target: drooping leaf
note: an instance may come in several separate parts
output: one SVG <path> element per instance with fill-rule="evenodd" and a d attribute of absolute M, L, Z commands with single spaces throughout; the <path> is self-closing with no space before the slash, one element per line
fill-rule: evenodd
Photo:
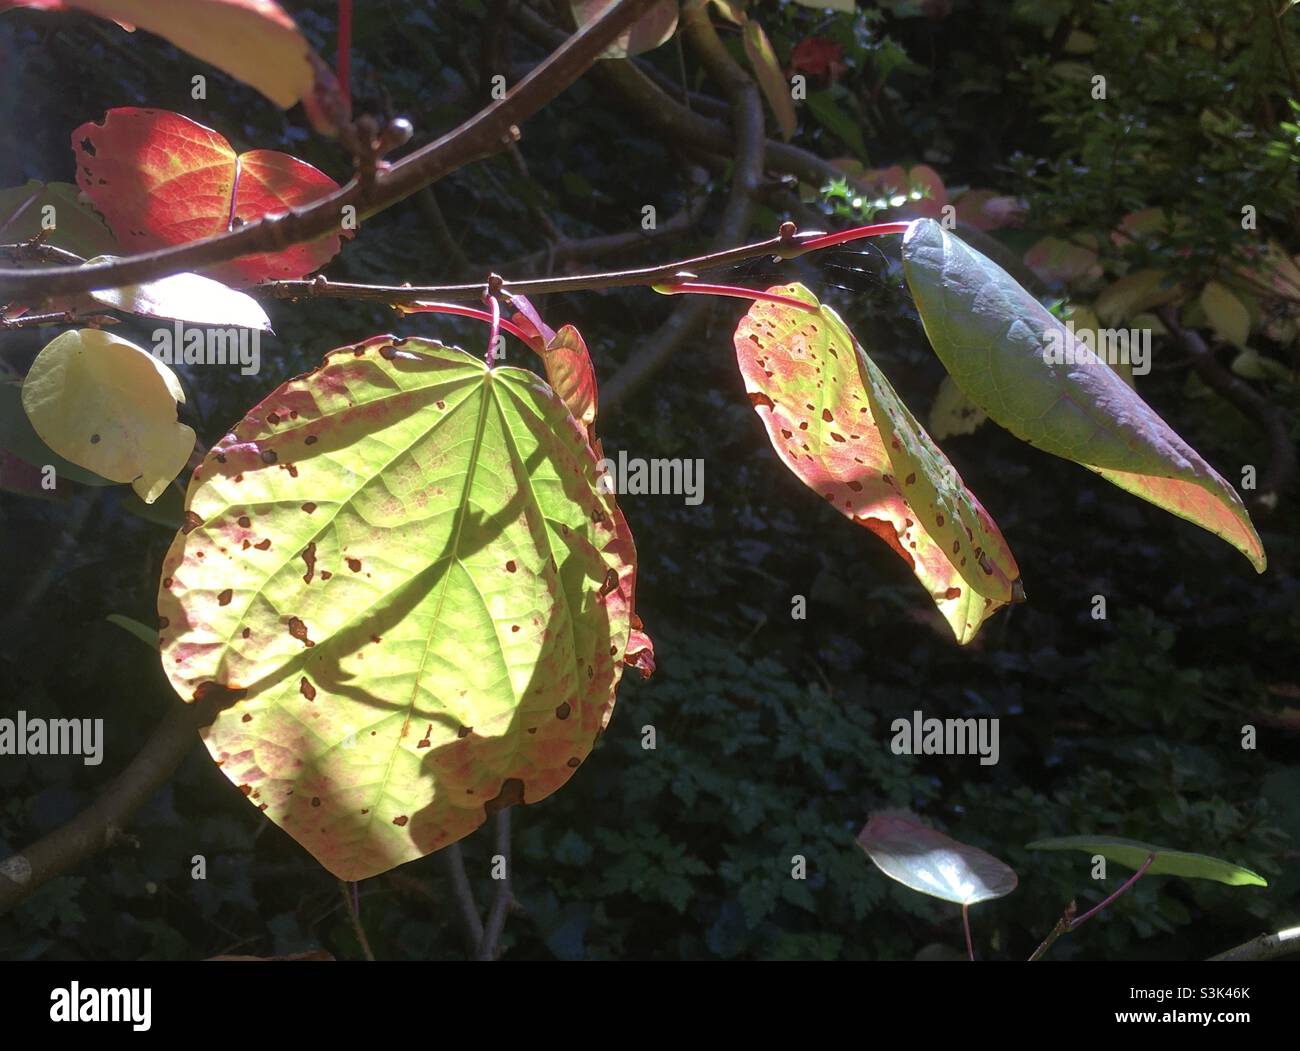
<path fill-rule="evenodd" d="M 1045 839 L 1029 843 L 1026 849 L 1043 850 L 1076 850 L 1102 856 L 1136 872 L 1153 853 L 1156 858 L 1145 872 L 1149 875 L 1167 875 L 1211 880 L 1235 886 L 1249 885 L 1268 886 L 1267 881 L 1251 870 L 1207 855 L 1174 850 L 1139 841 L 1109 836 L 1070 836 Z"/>
<path fill-rule="evenodd" d="M 742 30 L 743 47 L 751 69 L 754 73 L 760 87 L 770 106 L 784 140 L 789 141 L 797 128 L 797 119 L 790 88 L 766 33 L 756 20 L 749 19 Z"/>
<path fill-rule="evenodd" d="M 970 642 L 981 623 L 1001 606 L 1023 598 L 1017 565 L 996 525 L 902 402 L 835 312 L 798 284 L 768 290 L 807 303 L 817 309 L 811 313 L 784 304 L 756 301 L 741 321 L 734 335 L 738 363 L 749 395 L 779 457 L 801 481 L 845 516 L 871 530 L 908 564 L 930 595 L 960 643 Z"/>
<path fill-rule="evenodd" d="M 250 85 L 284 109 L 303 99 L 312 90 L 315 80 L 309 46 L 292 19 L 275 0 L 69 0 L 0 0 L 0 11 L 14 7 L 32 7 L 47 10 L 78 10 L 157 34 L 182 49 Z"/>
<path fill-rule="evenodd" d="M 0 243 L 8 244 L 24 242 L 41 234 L 46 243 L 73 253 L 83 258 L 116 252 L 118 248 L 116 240 L 98 214 L 78 198 L 79 190 L 74 184 L 54 182 L 45 184 L 33 179 L 24 186 L 0 190 Z"/>
<path fill-rule="evenodd" d="M 101 124 L 89 122 L 76 129 L 71 140 L 77 164 L 78 184 L 103 215 L 122 246 L 133 253 L 184 243 L 227 232 L 235 222 L 242 224 L 311 203 L 339 189 L 334 181 L 306 162 L 276 151 L 254 150 L 238 156 L 224 136 L 179 114 L 158 110 L 123 107 L 109 110 Z M 297 279 L 315 270 L 337 254 L 343 230 L 275 253 L 251 255 L 205 269 L 205 276 L 239 287 L 270 279 Z"/>
<path fill-rule="evenodd" d="M 320 369 L 280 386 L 213 448 L 190 482 L 186 525 L 165 557 L 159 600 L 164 669 L 183 699 L 219 697 L 228 704 L 203 737 L 229 779 L 334 874 L 349 881 L 365 878 L 459 840 L 504 806 L 541 799 L 565 782 L 589 752 L 613 703 L 612 690 L 630 635 L 630 619 L 617 596 L 621 565 L 612 499 L 598 490 L 596 464 L 586 436 L 553 392 L 533 374 L 513 367 L 488 371 L 481 360 L 430 341 L 379 337 L 329 354 Z"/>
<path fill-rule="evenodd" d="M 922 220 L 910 226 L 903 243 L 904 270 L 930 343 L 960 388 L 998 424 L 1043 451 L 1076 461 L 1120 487 L 1218 535 L 1242 551 L 1261 573 L 1266 565 L 1264 550 L 1236 491 L 1193 450 L 1114 372 L 1071 336 L 1067 329 L 1000 267 L 933 222 Z"/>
<path fill-rule="evenodd" d="M 858 837 L 858 843 L 877 867 L 888 877 L 918 892 L 966 906 L 1005 896 L 1015 890 L 1018 884 L 1017 875 L 1009 866 L 980 849 L 964 844 L 910 818 L 891 813 L 872 814 Z"/>
<path fill-rule="evenodd" d="M 136 315 L 161 319 L 182 321 L 197 325 L 232 326 L 271 332 L 270 321 L 261 306 L 249 295 L 232 289 L 218 281 L 192 273 L 179 273 L 139 284 L 92 291 L 90 295 L 96 302 Z M 114 256 L 101 256 L 87 260 L 88 264 L 113 261 Z"/>
<path fill-rule="evenodd" d="M 22 405 L 37 435 L 53 450 L 74 463 L 112 481 L 129 482 L 144 502 L 152 503 L 185 465 L 194 446 L 195 432 L 177 420 L 177 403 L 184 401 L 183 391 L 172 370 L 139 347 L 112 334 L 96 329 L 66 331 L 47 344 L 33 362 L 22 386 Z"/>
<path fill-rule="evenodd" d="M 835 99 L 835 93 L 830 90 L 809 92 L 805 101 L 810 112 L 822 127 L 836 135 L 851 148 L 859 159 L 865 162 L 869 158 L 862 132 L 858 122 L 841 108 Z"/>
<path fill-rule="evenodd" d="M 667 41 L 677 29 L 679 0 L 659 0 L 649 10 L 618 36 L 615 40 L 599 57 L 605 59 L 628 58 L 655 49 Z M 576 25 L 581 28 L 595 20 L 617 0 L 569 0 Z"/>
<path fill-rule="evenodd" d="M 1095 248 L 1048 236 L 1035 243 L 1024 255 L 1024 262 L 1040 279 L 1049 284 L 1066 283 L 1086 284 L 1099 278 L 1103 272 Z"/>

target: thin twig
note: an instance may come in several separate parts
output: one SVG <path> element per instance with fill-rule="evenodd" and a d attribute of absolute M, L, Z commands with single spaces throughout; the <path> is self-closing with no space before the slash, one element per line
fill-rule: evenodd
<path fill-rule="evenodd" d="M 451 884 L 458 906 L 467 948 L 473 954 L 483 942 L 483 924 L 466 871 L 461 845 L 458 841 L 437 852 Z"/>
<path fill-rule="evenodd" d="M 360 916 L 359 902 L 356 893 L 357 884 L 340 880 L 339 884 L 344 903 L 354 934 L 367 961 L 374 962 L 375 957 L 371 948 L 363 925 Z"/>
<path fill-rule="evenodd" d="M 1300 927 L 1294 927 L 1274 934 L 1261 935 L 1243 944 L 1210 958 L 1210 961 L 1235 962 L 1260 961 L 1300 952 Z"/>
<path fill-rule="evenodd" d="M 504 861 L 504 878 L 498 882 L 497 890 L 478 952 L 478 959 L 485 961 L 495 960 L 499 951 L 499 942 L 512 901 L 511 812 L 510 807 L 498 811 L 496 818 L 496 852 Z"/>
<path fill-rule="evenodd" d="M 462 166 L 495 153 L 517 134 L 517 126 L 547 104 L 582 75 L 620 32 L 648 10 L 654 0 L 620 0 L 566 41 L 502 99 L 481 110 L 458 127 L 377 173 L 369 186 L 357 177 L 314 203 L 278 216 L 270 216 L 221 235 L 85 267 L 58 267 L 39 271 L 0 269 L 0 300 L 40 299 L 99 288 L 121 287 L 172 273 L 192 271 L 253 253 L 272 252 L 339 231 L 344 206 L 353 206 L 364 220 Z"/>

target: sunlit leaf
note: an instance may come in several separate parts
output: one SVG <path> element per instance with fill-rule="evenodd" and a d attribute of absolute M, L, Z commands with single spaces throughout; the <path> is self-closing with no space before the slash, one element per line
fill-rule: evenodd
<path fill-rule="evenodd" d="M 1167 284 L 1167 275 L 1162 271 L 1151 269 L 1137 271 L 1120 278 L 1105 288 L 1097 298 L 1093 308 L 1104 325 L 1115 325 L 1127 321 L 1136 315 L 1169 302 L 1179 294 L 1178 286 Z"/>
<path fill-rule="evenodd" d="M 1243 552 L 1261 573 L 1266 565 L 1263 548 L 1237 492 L 1187 444 L 1114 372 L 1074 339 L 1065 327 L 1000 267 L 933 222 L 922 220 L 910 226 L 903 243 L 904 272 L 931 344 L 960 388 L 998 424 L 1039 449 L 1080 463 L 1120 487 L 1218 535 Z"/>
<path fill-rule="evenodd" d="M 913 417 L 837 315 L 799 284 L 769 290 L 817 306 L 815 314 L 779 303 L 756 301 L 737 327 L 734 338 L 738 362 L 748 393 L 778 455 L 800 480 L 842 514 L 873 532 L 906 562 L 929 593 L 960 643 L 970 642 L 982 621 L 1003 605 L 1023 598 L 1017 565 L 995 523 L 963 483 L 955 469 Z"/>
<path fill-rule="evenodd" d="M 596 462 L 584 431 L 540 378 L 517 368 L 487 369 L 482 361 L 428 340 L 380 337 L 331 353 L 318 370 L 280 386 L 213 448 L 190 482 L 187 523 L 165 558 L 159 598 L 164 670 L 182 698 L 222 697 L 229 705 L 203 734 L 208 749 L 231 781 L 335 875 L 351 881 L 371 876 L 461 839 L 501 807 L 541 799 L 563 784 L 587 756 L 607 717 L 632 624 L 618 587 L 623 570 L 612 499 L 598 490 Z"/>
<path fill-rule="evenodd" d="M 188 322 L 196 325 L 233 326 L 271 332 L 270 321 L 261 306 L 251 296 L 228 287 L 220 282 L 193 273 L 179 273 L 139 284 L 92 291 L 90 296 L 101 304 L 141 316 Z M 88 265 L 111 261 L 116 257 L 102 256 L 87 260 Z"/>
<path fill-rule="evenodd" d="M 1029 843 L 1026 849 L 1043 850 L 1076 850 L 1102 856 L 1136 872 L 1153 853 L 1156 858 L 1146 871 L 1147 875 L 1167 875 L 1211 880 L 1235 886 L 1250 885 L 1267 886 L 1267 881 L 1249 869 L 1206 855 L 1173 850 L 1140 841 L 1108 836 L 1071 836 L 1045 839 Z"/>
<path fill-rule="evenodd" d="M 751 19 L 744 26 L 742 36 L 745 53 L 759 85 L 771 108 L 783 138 L 788 142 L 797 128 L 797 119 L 791 93 L 791 88 L 785 77 L 766 33 L 758 22 Z"/>
<path fill-rule="evenodd" d="M 276 151 L 254 150 L 238 156 L 224 136 L 181 115 L 165 111 L 127 107 L 108 110 L 102 123 L 85 123 L 72 134 L 79 186 L 103 215 L 123 247 L 134 254 L 217 235 L 272 213 L 282 213 L 314 202 L 338 189 L 337 183 L 306 162 Z M 317 269 L 339 252 L 342 231 L 274 253 L 245 256 L 204 270 L 204 275 L 231 285 L 242 286 L 270 279 L 297 279 Z"/>
<path fill-rule="evenodd" d="M 872 814 L 858 837 L 858 843 L 878 868 L 888 877 L 916 891 L 957 904 L 970 905 L 1004 896 L 1015 890 L 1018 884 L 1017 874 L 1001 861 L 979 849 L 960 842 L 907 817 L 890 813 Z"/>
<path fill-rule="evenodd" d="M 22 405 L 38 436 L 56 452 L 76 464 L 115 482 L 129 482 L 144 502 L 153 502 L 185 465 L 194 446 L 195 431 L 177 421 L 177 403 L 185 400 L 175 373 L 144 350 L 112 334 L 94 328 L 64 332 L 45 346 L 35 359 L 22 385 Z"/>
<path fill-rule="evenodd" d="M 65 479 L 82 484 L 99 487 L 113 485 L 113 481 L 77 465 L 54 452 L 38 435 L 22 406 L 22 378 L 0 364 L 0 448 L 17 460 L 27 464 L 37 471 L 48 465 L 54 468 L 56 480 Z M 20 478 L 24 473 L 14 468 Z"/>

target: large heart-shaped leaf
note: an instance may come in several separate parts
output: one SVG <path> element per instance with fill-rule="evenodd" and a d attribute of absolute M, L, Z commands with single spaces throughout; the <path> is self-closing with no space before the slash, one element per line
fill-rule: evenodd
<path fill-rule="evenodd" d="M 858 843 L 878 868 L 887 876 L 918 892 L 965 906 L 1005 896 L 1016 889 L 1019 880 L 1012 869 L 986 852 L 955 840 L 923 824 L 892 812 L 872 814 L 858 837 Z"/>
<path fill-rule="evenodd" d="M 308 45 L 291 18 L 275 0 L 71 0 L 0 0 L 0 10 L 11 7 L 33 7 L 48 10 L 79 10 L 152 32 L 254 87 L 283 108 L 307 97 L 315 78 Z"/>
<path fill-rule="evenodd" d="M 1146 870 L 1146 875 L 1169 875 L 1212 880 L 1234 886 L 1249 885 L 1267 886 L 1267 881 L 1251 870 L 1207 855 L 1174 850 L 1139 841 L 1109 836 L 1071 836 L 1039 840 L 1027 845 L 1027 849 L 1044 850 L 1076 850 L 1102 856 L 1136 872 L 1152 854 L 1156 858 Z"/>
<path fill-rule="evenodd" d="M 928 591 L 960 643 L 971 641 L 981 623 L 1000 606 L 1023 598 L 1017 565 L 997 526 L 897 395 L 836 313 L 800 284 L 768 290 L 815 306 L 813 314 L 787 304 L 757 300 L 736 328 L 734 344 L 747 391 L 778 455 L 798 478 L 845 516 L 873 531 L 907 563 Z"/>
<path fill-rule="evenodd" d="M 185 398 L 175 373 L 143 349 L 112 334 L 96 329 L 66 331 L 47 344 L 33 361 L 22 387 L 22 407 L 41 441 L 69 461 L 112 481 L 129 482 L 145 503 L 152 503 L 186 464 L 195 443 L 195 431 L 177 421 L 177 404 Z"/>
<path fill-rule="evenodd" d="M 435 342 L 380 337 L 331 353 L 318 370 L 279 387 L 212 449 L 190 483 L 187 522 L 165 558 L 159 601 L 164 669 L 183 698 L 222 697 L 229 705 L 203 734 L 210 753 L 249 799 L 341 879 L 365 878 L 459 840 L 501 807 L 543 798 L 564 783 L 589 752 L 607 716 L 630 632 L 630 610 L 617 596 L 632 538 L 618 536 L 612 499 L 598 489 L 595 457 L 580 426 L 538 376 L 512 367 L 489 371 L 481 361 Z"/>
<path fill-rule="evenodd" d="M 339 189 L 335 182 L 310 164 L 278 151 L 254 150 L 238 156 L 224 136 L 177 113 L 124 106 L 109 110 L 101 124 L 89 122 L 76 129 L 71 140 L 76 159 L 78 185 L 104 217 L 121 245 L 132 252 L 141 252 L 211 237 L 268 215 L 307 205 Z M 318 268 L 339 252 L 341 232 L 269 254 L 248 255 L 204 270 L 205 275 L 238 287 L 270 279 L 297 279 Z"/>
<path fill-rule="evenodd" d="M 908 229 L 903 242 L 904 270 L 929 340 L 955 381 L 995 422 L 1036 447 L 1082 464 L 1120 487 L 1218 535 L 1242 551 L 1261 573 L 1267 565 L 1263 548 L 1237 492 L 1187 444 L 1114 372 L 1098 359 L 1003 269 L 931 220 L 919 220 Z"/>

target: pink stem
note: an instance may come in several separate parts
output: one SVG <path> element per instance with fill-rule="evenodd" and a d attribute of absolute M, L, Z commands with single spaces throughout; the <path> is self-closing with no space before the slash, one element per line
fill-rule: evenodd
<path fill-rule="evenodd" d="M 771 302 L 796 308 L 807 312 L 818 313 L 820 308 L 801 300 L 763 291 L 733 286 L 692 282 L 675 282 L 655 286 L 666 294 L 704 294 L 758 301 Z"/>
<path fill-rule="evenodd" d="M 973 945 L 969 920 L 968 905 L 963 904 L 962 911 L 968 957 L 971 962 L 974 962 Z"/>
<path fill-rule="evenodd" d="M 1153 852 L 1146 860 L 1133 876 L 1128 880 L 1112 894 L 1095 907 L 1071 922 L 1068 929 L 1073 930 L 1103 909 L 1135 884 L 1154 862 L 1156 856 Z"/>
<path fill-rule="evenodd" d="M 470 317 L 493 325 L 493 313 L 479 308 L 459 304 L 428 302 L 418 302 L 411 304 L 403 304 L 399 310 L 403 313 L 419 313 L 428 312 Z M 531 349 L 535 349 L 535 338 L 508 319 L 499 316 L 499 306 L 496 311 L 496 329 L 493 330 L 490 351 L 495 345 L 495 337 L 497 329 L 507 331 Z"/>
<path fill-rule="evenodd" d="M 911 221 L 883 223 L 863 226 L 822 236 L 802 243 L 800 247 L 804 253 L 810 252 L 864 238 L 905 233 L 911 224 Z"/>
<path fill-rule="evenodd" d="M 338 0 L 338 11 L 339 15 L 336 72 L 341 97 L 349 103 L 351 102 L 350 81 L 350 56 L 352 21 L 352 0 Z"/>

